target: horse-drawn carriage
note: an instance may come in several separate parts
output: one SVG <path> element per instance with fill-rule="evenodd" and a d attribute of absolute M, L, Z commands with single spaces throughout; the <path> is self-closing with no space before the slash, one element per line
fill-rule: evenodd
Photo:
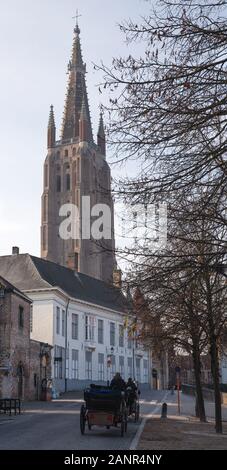
<path fill-rule="evenodd" d="M 85 404 L 81 405 L 80 418 L 80 426 L 81 434 L 85 434 L 86 423 L 89 431 L 94 425 L 99 426 L 104 426 L 108 429 L 112 426 L 117 428 L 119 424 L 121 436 L 123 436 L 127 430 L 127 409 L 125 399 L 125 393 L 119 390 L 114 390 L 109 387 L 105 387 L 91 384 L 90 388 L 85 389 L 84 394 L 84 398 Z"/>

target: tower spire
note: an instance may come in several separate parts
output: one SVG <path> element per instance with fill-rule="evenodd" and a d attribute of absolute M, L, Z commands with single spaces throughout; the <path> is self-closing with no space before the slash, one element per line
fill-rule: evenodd
<path fill-rule="evenodd" d="M 80 40 L 80 29 L 78 25 L 78 19 L 79 15 L 77 13 L 76 17 L 77 21 L 74 30 L 74 36 L 71 60 L 69 61 L 68 68 L 69 78 L 64 113 L 62 131 L 62 141 L 79 138 L 79 124 L 82 101 L 84 98 L 84 105 L 86 109 L 88 134 L 87 138 L 88 142 L 93 142 L 91 122 L 88 101 L 85 76 L 86 72 L 86 66 L 83 62 Z"/>
<path fill-rule="evenodd" d="M 99 147 L 101 151 L 104 156 L 106 155 L 106 140 L 104 126 L 103 120 L 103 116 L 102 112 L 100 112 L 100 116 L 98 132 L 97 137 L 97 144 Z"/>
<path fill-rule="evenodd" d="M 88 140 L 88 118 L 87 113 L 84 96 L 83 96 L 81 109 L 79 123 L 79 138 L 80 142 L 87 142 Z"/>
<path fill-rule="evenodd" d="M 56 130 L 54 114 L 53 105 L 50 106 L 50 111 L 48 124 L 47 141 L 47 147 L 49 148 L 53 148 L 55 144 L 56 138 Z"/>

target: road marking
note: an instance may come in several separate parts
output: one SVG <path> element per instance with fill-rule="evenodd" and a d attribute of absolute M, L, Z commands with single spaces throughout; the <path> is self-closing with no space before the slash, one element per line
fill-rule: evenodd
<path fill-rule="evenodd" d="M 14 420 L 14 418 L 10 419 L 5 419 L 4 421 L 0 421 L 0 425 L 6 424 L 10 422 L 13 422 Z"/>
<path fill-rule="evenodd" d="M 136 449 L 140 438 L 145 426 L 146 421 L 149 419 L 158 411 L 162 404 L 166 399 L 169 394 L 169 391 L 167 391 L 161 401 L 155 408 L 152 413 L 151 413 L 144 418 L 143 419 L 138 429 L 136 434 L 133 439 L 129 448 L 129 450 L 134 450 Z"/>

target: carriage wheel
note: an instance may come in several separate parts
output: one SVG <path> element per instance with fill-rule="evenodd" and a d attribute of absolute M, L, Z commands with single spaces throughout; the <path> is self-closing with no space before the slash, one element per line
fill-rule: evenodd
<path fill-rule="evenodd" d="M 81 434 L 84 435 L 85 431 L 86 415 L 85 417 L 86 410 L 84 405 L 81 406 L 80 417 L 80 426 Z"/>
<path fill-rule="evenodd" d="M 135 422 L 138 422 L 139 421 L 140 409 L 139 405 L 137 402 L 135 413 Z"/>

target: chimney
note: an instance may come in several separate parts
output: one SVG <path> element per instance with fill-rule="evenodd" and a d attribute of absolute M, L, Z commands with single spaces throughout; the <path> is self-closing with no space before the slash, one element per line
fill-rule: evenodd
<path fill-rule="evenodd" d="M 120 289 L 121 289 L 122 285 L 122 273 L 120 269 L 116 269 L 116 267 L 113 272 L 113 282 L 114 286 Z"/>
<path fill-rule="evenodd" d="M 12 255 L 19 255 L 19 247 L 14 246 L 13 248 L 12 246 Z"/>

